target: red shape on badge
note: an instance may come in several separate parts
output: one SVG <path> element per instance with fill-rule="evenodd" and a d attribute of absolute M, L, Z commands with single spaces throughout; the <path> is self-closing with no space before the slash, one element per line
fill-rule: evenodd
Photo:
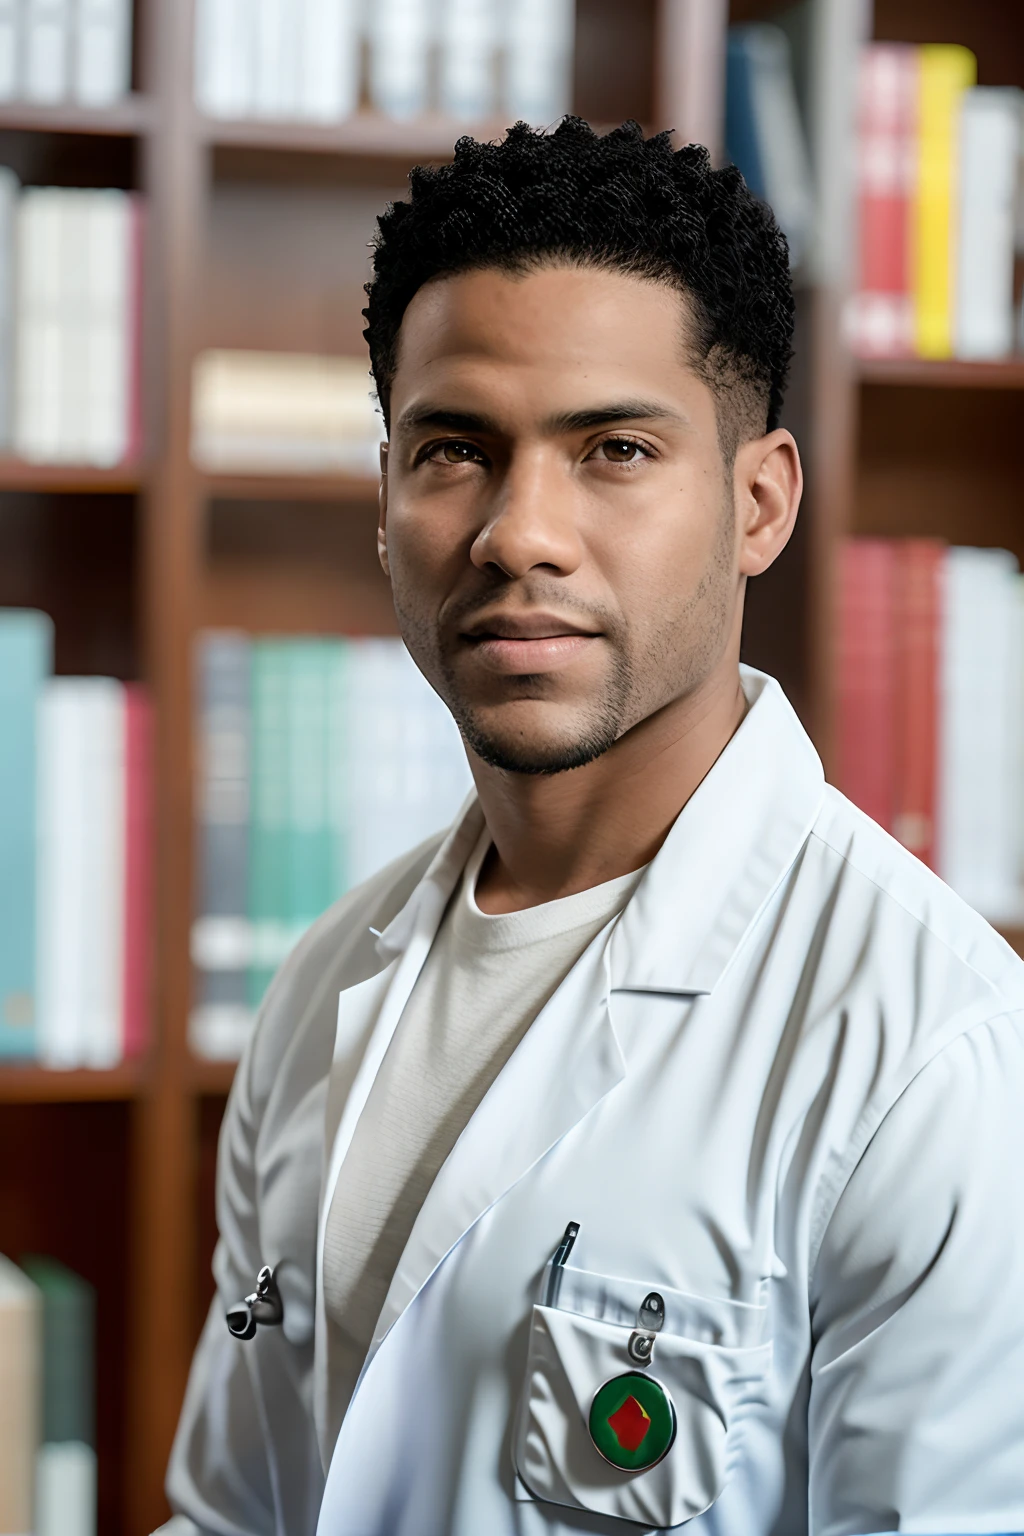
<path fill-rule="evenodd" d="M 616 1436 L 622 1449 L 628 1453 L 633 1453 L 639 1448 L 647 1434 L 651 1423 L 651 1419 L 636 1398 L 630 1395 L 625 1401 L 607 1421 Z"/>

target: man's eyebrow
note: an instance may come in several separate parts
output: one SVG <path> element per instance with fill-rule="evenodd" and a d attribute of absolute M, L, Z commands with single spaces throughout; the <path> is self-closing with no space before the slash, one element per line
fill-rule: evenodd
<path fill-rule="evenodd" d="M 599 406 L 563 413 L 547 418 L 542 424 L 545 431 L 552 434 L 588 431 L 627 421 L 669 421 L 685 424 L 687 417 L 661 403 L 637 398 L 611 402 Z M 412 407 L 402 414 L 396 425 L 400 431 L 413 431 L 427 427 L 448 431 L 500 435 L 502 430 L 498 422 L 481 413 L 449 409 L 426 404 Z"/>
<path fill-rule="evenodd" d="M 481 413 L 454 410 L 428 405 L 411 407 L 402 414 L 396 424 L 398 431 L 413 431 L 426 427 L 455 432 L 472 432 L 496 435 L 500 434 L 500 428 L 496 422 Z"/>
<path fill-rule="evenodd" d="M 636 398 L 613 402 L 591 408 L 565 413 L 549 418 L 544 425 L 551 432 L 568 432 L 592 430 L 605 426 L 626 421 L 671 421 L 683 424 L 687 419 L 684 415 L 659 402 Z"/>

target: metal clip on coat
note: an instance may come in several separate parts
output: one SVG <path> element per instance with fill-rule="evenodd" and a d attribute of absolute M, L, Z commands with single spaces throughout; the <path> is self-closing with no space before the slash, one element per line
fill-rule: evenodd
<path fill-rule="evenodd" d="M 258 1272 L 255 1291 L 229 1309 L 226 1315 L 227 1328 L 233 1336 L 242 1340 L 249 1340 L 256 1335 L 257 1325 L 279 1326 L 283 1319 L 283 1302 L 275 1278 L 275 1271 L 265 1264 Z"/>
<path fill-rule="evenodd" d="M 665 1318 L 665 1305 L 662 1296 L 656 1292 L 651 1292 L 644 1299 L 637 1313 L 636 1326 L 630 1337 L 627 1347 L 627 1353 L 634 1363 L 642 1367 L 649 1365 L 652 1359 L 657 1335 L 663 1327 Z"/>

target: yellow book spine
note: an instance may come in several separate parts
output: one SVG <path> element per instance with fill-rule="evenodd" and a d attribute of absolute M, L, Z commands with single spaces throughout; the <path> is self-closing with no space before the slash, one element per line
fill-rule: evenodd
<path fill-rule="evenodd" d="M 920 357 L 943 358 L 953 355 L 953 315 L 955 288 L 958 126 L 962 93 L 976 83 L 977 69 L 975 55 L 960 45 L 935 44 L 922 46 L 919 82 L 918 159 L 912 221 L 912 245 L 915 345 Z"/>

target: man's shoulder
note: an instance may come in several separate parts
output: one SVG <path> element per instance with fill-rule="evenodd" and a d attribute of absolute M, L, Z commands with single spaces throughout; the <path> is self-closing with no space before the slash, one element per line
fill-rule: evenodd
<path fill-rule="evenodd" d="M 339 992 L 368 978 L 382 969 L 375 938 L 404 907 L 429 866 L 448 829 L 442 830 L 402 855 L 338 900 L 310 927 L 274 977 L 260 1011 L 248 1056 L 249 1080 L 256 1099 L 269 1093 L 289 1052 L 301 1051 L 309 1059 L 314 1075 L 327 1074 L 333 1042 Z"/>
<path fill-rule="evenodd" d="M 851 924 L 866 954 L 884 952 L 896 983 L 903 973 L 926 967 L 933 978 L 944 974 L 957 978 L 958 990 L 974 993 L 982 1009 L 989 1003 L 991 1014 L 1024 1008 L 1024 962 L 992 925 L 957 894 L 942 879 L 832 786 L 828 785 L 808 844 L 827 868 L 826 888 L 839 906 L 848 920 L 851 910 L 860 918 Z"/>

